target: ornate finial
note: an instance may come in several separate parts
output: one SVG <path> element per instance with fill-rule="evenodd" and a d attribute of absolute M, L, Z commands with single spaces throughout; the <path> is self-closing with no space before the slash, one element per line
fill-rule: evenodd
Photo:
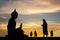
<path fill-rule="evenodd" d="M 16 9 L 13 10 L 16 11 Z"/>

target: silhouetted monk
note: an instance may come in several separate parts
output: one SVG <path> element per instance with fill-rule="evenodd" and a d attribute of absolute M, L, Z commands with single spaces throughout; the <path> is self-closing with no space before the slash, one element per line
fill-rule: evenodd
<path fill-rule="evenodd" d="M 43 25 L 42 23 L 43 33 L 43 38 L 46 34 L 46 38 L 48 35 L 47 23 L 44 18 L 43 20 Z"/>
<path fill-rule="evenodd" d="M 16 12 L 16 8 L 12 13 L 11 16 L 10 20 L 9 20 L 7 28 L 8 32 L 8 36 L 11 37 L 15 37 L 15 31 L 16 23 L 15 19 L 18 17 L 18 13 Z"/>
<path fill-rule="evenodd" d="M 37 33 L 38 32 L 34 31 L 34 36 L 37 37 Z"/>
<path fill-rule="evenodd" d="M 30 36 L 31 38 L 33 34 L 31 33 L 33 32 L 30 32 Z"/>

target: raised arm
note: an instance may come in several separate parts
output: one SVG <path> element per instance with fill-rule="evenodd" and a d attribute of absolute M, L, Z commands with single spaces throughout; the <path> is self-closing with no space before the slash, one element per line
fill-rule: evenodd
<path fill-rule="evenodd" d="M 22 22 L 20 25 L 20 30 L 22 27 Z"/>

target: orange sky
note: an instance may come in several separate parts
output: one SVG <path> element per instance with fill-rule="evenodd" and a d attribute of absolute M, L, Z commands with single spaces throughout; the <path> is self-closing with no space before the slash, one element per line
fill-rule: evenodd
<path fill-rule="evenodd" d="M 42 37 L 43 36 L 43 33 L 42 33 L 42 26 L 41 26 L 42 22 L 38 23 L 36 22 L 36 23 L 23 23 L 23 28 L 22 29 L 24 30 L 24 34 L 25 34 L 27 35 L 30 36 L 30 33 L 32 31 L 33 32 L 33 37 L 34 37 L 34 32 L 35 30 L 37 31 L 38 37 Z M 49 32 L 49 34 L 50 34 L 50 32 L 52 30 L 54 31 L 54 36 L 58 36 L 58 34 L 60 32 L 59 30 L 60 30 L 60 27 L 59 26 L 60 26 L 60 24 L 53 22 L 48 21 L 49 24 L 48 24 L 48 32 Z M 5 34 L 3 33 L 3 37 L 4 35 L 8 34 L 6 33 L 7 31 L 6 31 L 6 28 L 7 28 L 7 23 L 6 24 L 2 24 L 0 25 L 0 30 L 5 30 L 4 32 L 5 32 Z M 18 28 L 20 24 L 18 23 L 16 28 Z M 2 32 L 0 33 L 0 35 L 2 35 Z M 56 32 L 58 32 L 56 33 Z M 49 35 L 50 36 L 50 35 Z"/>
<path fill-rule="evenodd" d="M 2 35 L 6 35 L 7 33 L 5 29 L 7 28 L 7 23 L 8 21 L 6 23 L 1 23 L 2 20 L 1 20 L 2 19 L 4 20 L 4 19 L 7 19 L 8 17 L 5 17 L 4 14 L 11 14 L 11 13 L 14 9 L 17 9 L 17 11 L 19 14 L 25 14 L 23 15 L 23 18 L 25 18 L 25 19 L 23 19 L 24 21 L 28 21 L 28 20 L 31 21 L 31 22 L 23 22 L 23 29 L 25 31 L 25 34 L 29 35 L 30 31 L 33 30 L 34 31 L 36 28 L 37 32 L 41 36 L 42 35 L 42 27 L 41 27 L 41 24 L 43 23 L 37 20 L 41 20 L 39 19 L 41 17 L 37 15 L 37 16 L 34 15 L 34 16 L 31 16 L 32 14 L 40 14 L 41 15 L 42 13 L 53 13 L 56 12 L 60 10 L 60 0 L 0 0 L 0 14 L 3 14 L 3 16 L 0 15 L 0 17 L 2 17 L 2 18 L 0 18 L 0 22 L 1 24 L 0 24 L 0 29 L 1 31 L 0 31 L 1 33 L 0 34 L 2 36 Z M 52 30 L 54 31 L 55 34 L 54 34 L 54 36 L 60 36 L 60 35 L 58 35 L 60 31 L 60 27 L 59 27 L 60 26 L 60 23 L 58 23 L 59 22 L 59 19 L 60 17 L 56 15 L 56 18 L 54 18 L 55 16 L 54 14 L 52 17 L 51 16 L 49 18 L 51 17 L 52 20 L 54 20 L 54 21 L 49 21 L 47 20 L 48 23 L 48 30 L 49 30 L 49 32 Z M 35 19 L 37 22 L 32 22 L 32 20 L 34 21 Z M 21 24 L 17 23 L 17 27 Z M 57 20 L 58 22 L 55 22 Z M 28 15 L 27 17 L 26 15 Z M 58 21 L 57 18 L 58 18 Z M 31 15 L 29 16 L 29 15 Z M 29 30 L 29 29 L 31 29 Z M 59 14 L 58 14 L 59 15 Z M 10 17 L 10 16 L 9 16 Z M 21 16 L 20 17 L 21 17 Z M 38 17 L 37 16 L 38 16 Z M 31 17 L 31 18 L 30 17 Z M 47 17 L 48 18 L 48 17 Z M 59 18 L 58 17 L 59 17 Z M 29 18 L 30 18 L 30 19 Z M 54 18 L 54 19 L 53 18 Z M 31 19 L 32 19 L 32 20 Z M 6 20 L 5 20 L 6 21 Z M 3 30 L 3 31 L 2 31 Z M 4 30 L 5 30 L 5 31 Z M 28 30 L 28 31 L 27 30 Z M 4 32 L 3 31 L 4 31 Z M 39 33 L 38 32 L 39 32 Z M 57 33 L 56 33 L 57 32 Z M 5 33 L 5 34 L 4 34 Z"/>

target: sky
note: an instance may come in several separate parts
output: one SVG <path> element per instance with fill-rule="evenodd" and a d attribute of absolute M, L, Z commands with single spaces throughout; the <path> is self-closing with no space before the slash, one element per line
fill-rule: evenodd
<path fill-rule="evenodd" d="M 59 28 L 60 24 L 60 0 L 0 0 L 0 32 L 1 32 L 3 33 L 0 33 L 0 36 L 4 36 L 7 35 L 7 31 L 6 28 L 7 30 L 7 25 L 9 20 L 11 16 L 10 14 L 14 11 L 15 8 L 18 13 L 19 14 L 17 20 L 16 19 L 17 25 L 18 28 L 21 22 L 23 22 L 23 29 L 25 32 L 25 34 L 29 35 L 30 31 L 34 30 L 33 31 L 33 33 L 35 29 L 39 35 L 37 36 L 41 36 L 42 34 L 42 26 L 41 28 L 42 23 L 42 19 L 45 18 L 48 24 L 48 28 L 49 32 L 49 34 L 52 29 L 54 32 L 54 36 L 60 36 L 59 34 L 60 32 L 60 26 Z M 40 32 L 41 30 L 41 34 Z M 29 31 L 29 29 L 30 29 L 30 30 Z M 28 30 L 28 31 L 27 32 L 27 30 Z M 3 32 L 3 31 L 4 31 L 5 32 Z M 4 35 L 4 33 L 5 33 L 5 34 Z"/>
<path fill-rule="evenodd" d="M 60 10 L 60 0 L 0 0 L 0 13 L 10 13 L 11 11 L 12 10 L 16 8 L 19 13 L 26 14 L 30 14 L 35 13 L 33 14 L 37 13 L 41 13 L 50 12 L 55 12 L 56 10 Z"/>

